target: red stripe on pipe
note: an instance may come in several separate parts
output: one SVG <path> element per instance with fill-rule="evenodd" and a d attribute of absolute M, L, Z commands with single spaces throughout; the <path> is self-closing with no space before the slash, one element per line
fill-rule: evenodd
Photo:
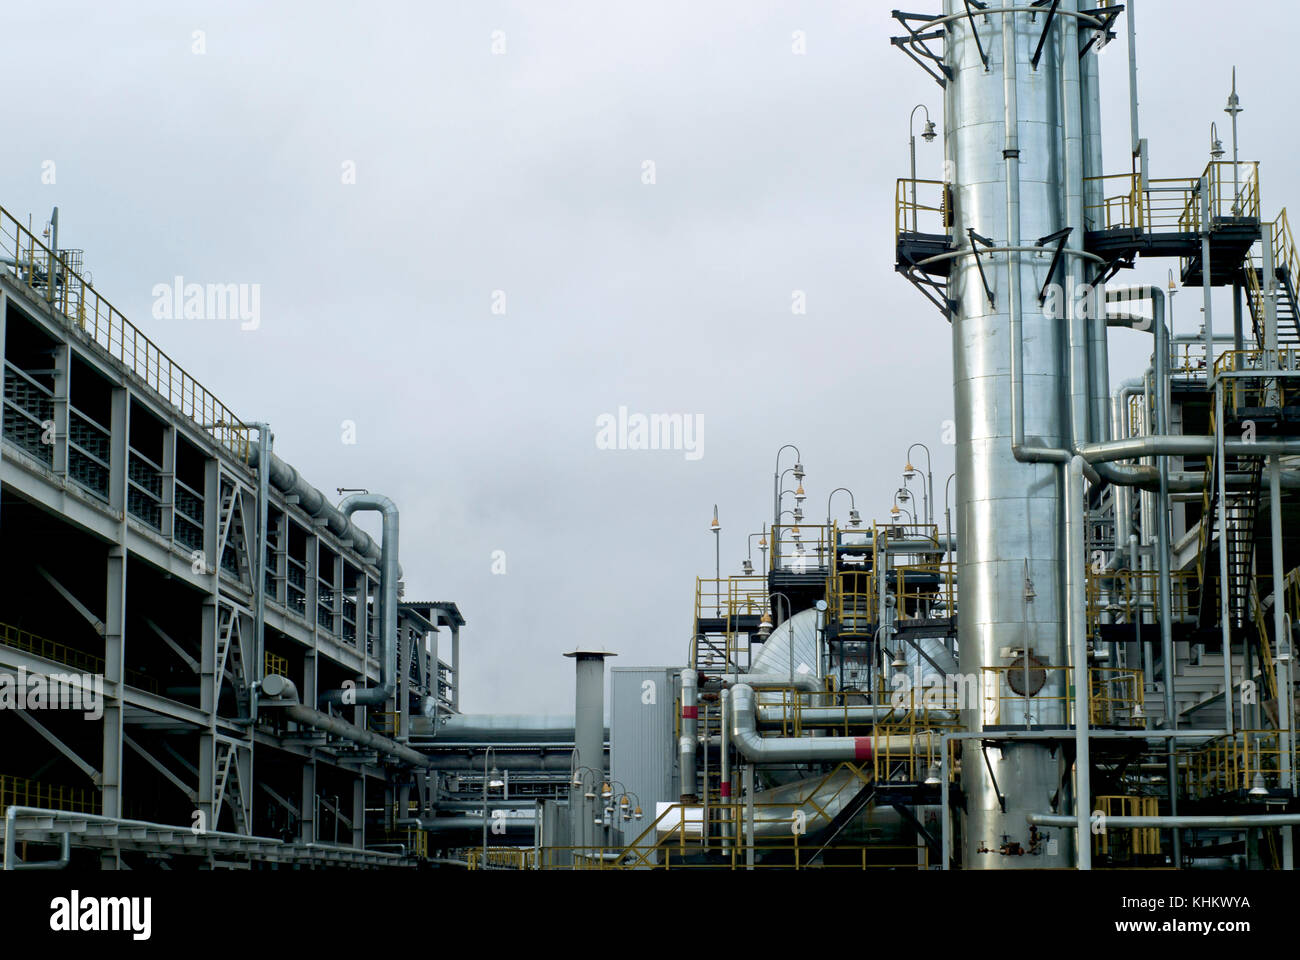
<path fill-rule="evenodd" d="M 859 737 L 855 738 L 855 759 L 860 760 L 870 760 L 873 756 L 873 746 L 871 737 Z"/>
<path fill-rule="evenodd" d="M 731 794 L 731 785 L 725 782 L 720 785 L 720 796 L 727 799 Z"/>
<path fill-rule="evenodd" d="M 682 718 L 687 719 L 697 719 L 698 715 L 698 708 L 694 706 L 682 706 Z"/>

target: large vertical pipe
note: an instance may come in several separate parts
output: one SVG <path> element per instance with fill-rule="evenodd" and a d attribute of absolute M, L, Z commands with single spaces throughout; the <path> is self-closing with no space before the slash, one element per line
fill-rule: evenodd
<path fill-rule="evenodd" d="M 1060 321 L 1047 317 L 1033 298 L 1044 279 L 1040 258 L 1013 252 L 1006 254 L 1006 283 L 995 282 L 991 304 L 969 245 L 967 229 L 1019 248 L 1022 236 L 1045 237 L 1066 226 L 1065 137 L 1059 102 L 1064 55 L 1059 36 L 1065 17 L 1057 18 L 1036 71 L 1028 63 L 1042 31 L 1045 10 L 1031 10 L 1027 0 L 1004 4 L 1014 9 L 968 20 L 961 0 L 945 0 L 945 13 L 955 18 L 947 26 L 946 63 L 953 75 L 945 96 L 946 151 L 953 171 L 954 241 L 969 252 L 953 265 L 949 295 L 957 304 L 952 324 L 957 445 L 957 539 L 963 544 L 958 560 L 960 671 L 981 678 L 978 702 L 965 704 L 967 725 L 973 730 L 1023 720 L 999 717 L 998 708 L 1011 694 L 1002 668 L 1018 661 L 1014 651 L 1028 650 L 1051 666 L 1046 683 L 1029 698 L 1032 724 L 1064 724 L 1066 650 L 1061 598 L 1062 482 L 1056 464 L 1065 462 L 1070 438 L 1060 402 L 1067 388 Z M 974 740 L 963 742 L 963 778 L 967 793 L 966 866 L 989 869 L 1024 868 L 1026 859 L 979 852 L 1000 849 L 1006 836 L 1027 846 L 1027 816 L 1033 805 L 1051 801 L 1063 777 L 1063 758 L 1040 743 L 1020 741 L 985 750 Z M 1068 866 L 1068 855 L 1055 862 L 1035 860 L 1034 866 Z M 1077 174 L 1082 175 L 1082 145 L 1077 142 Z M 1081 183 L 1071 194 L 1081 206 Z M 979 49 L 981 42 L 989 60 L 987 70 Z"/>
<path fill-rule="evenodd" d="M 1091 870 L 1090 791 L 1089 710 L 1090 681 L 1088 672 L 1087 645 L 1085 529 L 1086 506 L 1084 502 L 1084 459 L 1075 455 L 1066 469 L 1066 575 L 1065 596 L 1067 607 L 1067 630 L 1071 655 L 1072 681 L 1074 688 L 1075 765 L 1077 866 L 1081 870 Z"/>
<path fill-rule="evenodd" d="M 256 723 L 258 716 L 258 690 L 265 671 L 265 645 L 266 565 L 269 506 L 269 475 L 271 467 L 272 437 L 269 425 L 263 422 L 252 424 L 258 432 L 258 455 L 257 529 L 255 547 L 257 553 L 253 567 L 255 580 L 254 589 L 254 661 L 252 673 L 254 687 L 250 700 L 250 718 Z"/>
<path fill-rule="evenodd" d="M 594 791 L 599 796 L 601 785 L 605 775 L 604 734 L 604 659 L 616 655 L 605 651 L 578 649 L 564 655 L 575 660 L 575 745 L 578 755 L 578 763 L 593 771 Z M 592 804 L 584 797 L 584 788 L 571 786 L 571 812 L 573 816 L 573 843 L 577 846 L 594 846 L 595 837 Z"/>
<path fill-rule="evenodd" d="M 680 794 L 683 802 L 693 802 L 696 797 L 696 756 L 698 744 L 697 729 L 698 705 L 698 674 L 694 669 L 686 668 L 681 671 L 681 713 L 679 749 Z"/>
<path fill-rule="evenodd" d="M 721 752 L 720 767 L 720 801 L 722 805 L 723 839 L 724 849 L 731 846 L 735 819 L 733 815 L 731 783 L 731 741 L 729 701 L 731 691 L 725 686 L 720 693 Z"/>
<path fill-rule="evenodd" d="M 392 698 L 398 682 L 397 651 L 398 640 L 399 516 L 396 505 L 388 497 L 375 494 L 357 494 L 348 497 L 340 504 L 339 511 L 346 518 L 359 511 L 379 511 L 382 515 L 381 577 L 381 681 L 379 686 L 362 689 L 340 689 L 326 692 L 319 697 L 320 702 L 350 705 L 383 706 Z"/>

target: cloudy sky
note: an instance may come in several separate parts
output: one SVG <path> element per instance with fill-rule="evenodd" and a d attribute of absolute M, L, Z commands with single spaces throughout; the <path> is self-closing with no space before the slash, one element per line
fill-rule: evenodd
<path fill-rule="evenodd" d="M 886 514 L 911 442 L 930 445 L 938 496 L 953 465 L 940 433 L 952 409 L 949 326 L 893 269 L 893 184 L 908 171 L 908 113 L 920 102 L 940 116 L 941 89 L 888 42 L 897 31 L 887 0 L 723 0 L 346 3 L 44 3 L 6 10 L 6 142 L 0 154 L 0 205 L 40 227 L 59 204 L 62 245 L 82 248 L 96 287 L 244 419 L 271 422 L 280 454 L 323 490 L 363 486 L 399 502 L 408 598 L 457 600 L 465 614 L 463 708 L 471 712 L 572 710 L 572 663 L 559 655 L 581 643 L 616 650 L 619 665 L 682 663 L 689 639 L 695 575 L 713 575 L 712 509 L 719 504 L 723 571 L 739 572 L 747 538 L 770 514 L 773 456 L 786 441 L 802 448 L 810 517 L 822 517 L 831 488 L 849 486 L 864 516 Z M 1240 65 L 1243 159 L 1262 160 L 1266 216 L 1300 196 L 1292 91 L 1275 77 L 1293 58 L 1298 14 L 1290 0 L 1247 0 L 1251 22 L 1270 29 L 1234 32 L 1222 5 L 1201 0 L 1142 0 L 1139 7 L 1140 87 L 1155 176 L 1197 176 L 1207 159 L 1211 120 L 1231 144 L 1224 109 L 1233 62 Z M 153 319 L 154 287 L 180 275 L 186 282 L 259 284 L 261 321 Z M 598 449 L 596 419 L 619 410 L 701 417 L 703 454 Z M 1128 171 L 1127 47 L 1122 36 L 1103 53 L 1107 169 Z M 1115 376 L 1132 376 L 1150 348 L 1134 335 L 1111 348 Z M 1176 300 L 1175 330 L 1192 333 L 1199 325 L 1199 289 Z M 918 142 L 921 177 L 941 177 L 941 146 Z M 1164 263 L 1134 273 L 1133 280 L 1165 281 Z M 791 312 L 795 290 L 806 297 L 806 314 Z M 493 573 L 494 551 L 504 551 L 505 573 Z"/>

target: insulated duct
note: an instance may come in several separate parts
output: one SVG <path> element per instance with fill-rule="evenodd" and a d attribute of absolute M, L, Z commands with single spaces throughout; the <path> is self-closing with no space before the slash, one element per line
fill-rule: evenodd
<path fill-rule="evenodd" d="M 346 739 L 419 767 L 428 767 L 434 765 L 429 757 L 394 741 L 348 722 L 298 702 L 298 691 L 292 681 L 282 676 L 273 674 L 262 679 L 260 692 L 263 706 L 281 708 L 289 718 L 301 723 Z"/>
<path fill-rule="evenodd" d="M 932 740 L 923 734 L 874 737 L 762 737 L 757 730 L 754 690 L 745 684 L 738 684 L 731 689 L 733 721 L 732 738 L 739 752 L 749 761 L 756 764 L 795 764 L 813 762 L 863 762 L 873 759 L 877 746 L 892 751 L 909 751 L 918 746 L 923 748 Z"/>

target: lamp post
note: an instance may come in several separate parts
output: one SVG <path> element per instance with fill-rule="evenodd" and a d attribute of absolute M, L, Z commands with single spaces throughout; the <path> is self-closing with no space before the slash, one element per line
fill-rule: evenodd
<path fill-rule="evenodd" d="M 933 492 L 933 482 L 931 453 L 928 447 L 923 443 L 913 443 L 908 449 L 907 454 L 908 461 L 905 470 L 905 474 L 916 472 L 911 463 L 911 452 L 918 447 L 925 451 L 927 456 L 926 481 L 926 524 L 934 524 L 934 519 L 932 505 L 934 501 Z"/>
<path fill-rule="evenodd" d="M 1241 216 L 1239 170 L 1238 115 L 1245 110 L 1240 107 L 1240 100 L 1237 93 L 1236 84 L 1236 69 L 1234 65 L 1233 72 L 1232 88 L 1225 111 L 1231 116 L 1233 129 L 1234 201 L 1233 212 L 1234 216 Z"/>
<path fill-rule="evenodd" d="M 890 511 L 891 516 L 897 526 L 900 522 L 899 518 L 900 514 L 906 514 L 909 525 L 915 525 L 915 517 L 913 513 L 906 508 L 899 508 L 897 500 L 897 492 L 895 495 L 895 501 Z"/>
<path fill-rule="evenodd" d="M 934 123 L 930 119 L 928 108 L 923 104 L 918 104 L 913 110 L 909 119 L 909 129 L 911 164 L 912 208 L 912 232 L 917 233 L 917 197 L 916 140 L 914 129 L 914 120 L 917 110 L 925 110 L 926 124 L 922 137 L 928 142 L 932 142 L 937 136 Z"/>
<path fill-rule="evenodd" d="M 590 831 L 587 821 L 590 802 L 596 799 L 595 782 L 603 777 L 603 773 L 588 766 L 576 766 L 569 784 L 572 791 L 572 802 L 577 809 L 571 819 L 575 833 L 571 838 L 571 846 L 576 849 L 587 850 L 589 846 L 582 841 Z M 581 793 L 586 783 L 589 774 L 592 780 L 592 787 Z M 572 760 L 578 759 L 578 751 L 575 747 Z"/>
<path fill-rule="evenodd" d="M 829 534 L 832 525 L 831 504 L 834 495 L 838 492 L 844 492 L 849 494 L 851 503 L 850 515 L 850 526 L 857 527 L 860 523 L 860 517 L 856 508 L 855 499 L 852 491 L 844 487 L 839 487 L 831 491 L 828 497 L 826 526 Z"/>
<path fill-rule="evenodd" d="M 757 536 L 761 538 L 759 543 L 762 554 L 762 562 L 764 571 L 766 571 L 766 554 L 767 550 L 766 523 L 764 523 L 762 533 L 758 534 L 749 534 L 747 540 L 748 545 L 747 554 L 747 558 L 744 564 L 744 572 L 747 577 L 753 575 L 752 558 L 753 537 Z"/>
<path fill-rule="evenodd" d="M 793 444 L 785 444 L 777 452 L 774 470 L 774 500 L 773 511 L 774 525 L 778 522 L 780 510 L 780 484 L 782 475 L 779 467 L 781 455 L 786 449 L 794 450 L 797 462 L 792 469 L 797 480 L 801 481 L 805 475 L 802 464 L 802 456 L 797 446 Z"/>
<path fill-rule="evenodd" d="M 720 618 L 720 601 L 721 587 L 720 564 L 720 525 L 716 503 L 713 509 L 713 516 L 710 528 L 715 537 L 715 599 L 717 606 L 715 610 L 715 616 Z"/>
<path fill-rule="evenodd" d="M 758 630 L 758 636 L 766 642 L 774 627 L 774 619 L 770 613 L 765 613 L 762 618 Z M 790 617 L 791 605 L 789 598 L 783 593 L 772 591 L 769 595 L 769 604 L 774 612 L 779 616 L 779 608 L 776 603 L 777 598 L 784 600 L 786 605 L 787 621 Z M 793 682 L 793 641 L 794 639 L 792 629 L 788 646 L 789 656 L 789 675 Z"/>

